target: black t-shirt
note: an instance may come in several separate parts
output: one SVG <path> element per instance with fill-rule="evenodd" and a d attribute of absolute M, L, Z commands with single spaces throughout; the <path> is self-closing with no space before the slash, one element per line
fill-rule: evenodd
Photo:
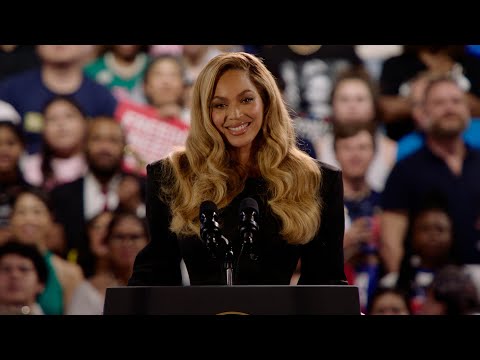
<path fill-rule="evenodd" d="M 420 60 L 416 54 L 412 53 L 405 53 L 389 58 L 384 62 L 380 78 L 380 89 L 382 94 L 389 95 L 399 95 L 400 87 L 405 83 L 412 79 L 417 74 L 422 71 L 427 70 L 427 66 Z M 458 63 L 463 67 L 463 74 L 470 82 L 470 92 L 480 97 L 480 58 L 467 53 L 457 59 Z"/>
<path fill-rule="evenodd" d="M 322 119 L 330 115 L 331 110 L 330 101 L 330 95 L 336 77 L 341 71 L 357 65 L 361 65 L 362 61 L 355 52 L 353 45 L 323 45 L 316 51 L 307 55 L 302 55 L 291 50 L 288 45 L 274 45 L 263 47 L 258 56 L 263 59 L 265 64 L 275 77 L 281 79 L 284 95 L 289 106 L 300 116 Z"/>
<path fill-rule="evenodd" d="M 415 212 L 419 210 L 425 200 L 434 196 L 443 196 L 446 201 L 448 212 L 452 219 L 454 234 L 454 255 L 460 263 L 480 264 L 480 151 L 473 149 L 467 145 L 467 155 L 464 161 L 462 173 L 459 177 L 453 174 L 444 161 L 432 153 L 429 148 L 425 146 L 415 153 L 397 163 L 388 178 L 381 199 L 381 206 L 383 210 L 406 210 L 411 220 Z"/>
<path fill-rule="evenodd" d="M 39 58 L 36 53 L 34 46 L 30 45 L 18 45 L 15 49 L 10 52 L 5 51 L 0 49 L 0 81 L 11 75 L 13 75 L 32 68 L 40 66 L 40 62 Z"/>

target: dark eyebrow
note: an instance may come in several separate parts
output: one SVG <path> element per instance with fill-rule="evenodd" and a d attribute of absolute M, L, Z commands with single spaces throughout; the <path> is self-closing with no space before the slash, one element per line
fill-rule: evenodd
<path fill-rule="evenodd" d="M 253 90 L 247 89 L 245 90 L 244 90 L 236 96 L 239 97 L 243 96 L 245 93 L 249 92 L 253 92 Z M 220 96 L 216 96 L 212 98 L 212 101 L 216 99 L 221 100 L 226 100 L 226 98 Z"/>

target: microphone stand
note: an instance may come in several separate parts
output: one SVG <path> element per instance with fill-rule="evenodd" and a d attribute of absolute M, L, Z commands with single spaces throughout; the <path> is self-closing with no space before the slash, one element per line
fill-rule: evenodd
<path fill-rule="evenodd" d="M 226 277 L 226 285 L 228 286 L 232 286 L 233 284 L 233 266 L 234 256 L 232 247 L 230 242 L 222 234 L 222 238 L 225 242 L 226 246 L 225 253 L 224 266 Z"/>

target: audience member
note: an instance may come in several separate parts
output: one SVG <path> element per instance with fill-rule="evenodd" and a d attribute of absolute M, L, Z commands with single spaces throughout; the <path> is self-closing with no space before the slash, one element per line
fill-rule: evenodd
<path fill-rule="evenodd" d="M 84 154 L 84 147 L 85 137 L 88 121 L 80 106 L 71 98 L 63 96 L 57 96 L 48 101 L 42 112 L 45 120 L 41 152 L 27 156 L 23 159 L 22 164 L 27 180 L 36 186 L 42 187 L 47 190 L 51 190 L 55 186 L 64 183 L 70 182 L 86 174 L 87 166 Z"/>
<path fill-rule="evenodd" d="M 99 315 L 103 313 L 104 304 L 106 291 L 108 287 L 121 286 L 126 286 L 133 270 L 133 266 L 135 258 L 139 251 L 145 247 L 148 242 L 148 238 L 146 222 L 134 213 L 128 212 L 120 212 L 115 214 L 110 222 L 104 242 L 108 250 L 106 257 L 107 265 L 100 270 L 95 272 L 96 273 L 77 287 L 71 302 L 68 308 L 67 314 L 78 315 Z"/>
<path fill-rule="evenodd" d="M 22 129 L 25 133 L 26 149 L 29 154 L 40 152 L 41 148 L 44 123 L 41 113 L 46 102 L 58 95 L 70 96 L 77 101 L 87 116 L 113 115 L 116 107 L 116 100 L 108 89 L 85 76 L 83 72 L 83 59 L 90 45 L 37 45 L 37 50 L 41 60 L 41 66 L 10 77 L 0 83 L 0 99 L 10 103 L 21 116 Z"/>
<path fill-rule="evenodd" d="M 149 60 L 148 51 L 148 46 L 144 45 L 107 45 L 104 53 L 98 58 L 86 65 L 84 69 L 87 76 L 108 88 L 114 95 L 118 99 L 125 99 L 139 100 L 137 91 L 141 85 L 141 81 Z"/>
<path fill-rule="evenodd" d="M 407 294 L 403 291 L 399 289 L 393 288 L 383 288 L 379 287 L 373 295 L 369 307 L 367 311 L 367 315 L 411 315 L 411 311 L 409 305 L 408 298 Z"/>
<path fill-rule="evenodd" d="M 398 142 L 397 161 L 398 161 L 412 154 L 423 146 L 425 142 L 425 134 L 428 130 L 430 121 L 425 115 L 423 111 L 424 92 L 430 78 L 435 77 L 433 72 L 422 71 L 408 82 L 409 89 L 407 97 L 411 107 L 411 117 L 415 124 L 415 129 L 400 138 Z M 463 134 L 465 142 L 471 146 L 476 148 L 480 148 L 480 119 L 476 118 L 472 118 Z"/>
<path fill-rule="evenodd" d="M 434 279 L 427 292 L 427 298 L 420 312 L 423 315 L 476 315 L 480 314 L 480 303 L 476 287 L 469 274 L 467 274 L 462 266 L 448 265 L 437 272 Z"/>
<path fill-rule="evenodd" d="M 359 290 L 361 309 L 365 312 L 369 299 L 375 290 L 382 270 L 378 253 L 379 232 L 380 194 L 370 188 L 366 180 L 367 171 L 372 161 L 375 152 L 374 127 L 372 123 L 360 123 L 347 126 L 340 124 L 334 124 L 334 144 L 335 154 L 341 169 L 344 189 L 344 203 L 350 223 L 345 229 L 344 248 L 345 273 L 350 284 L 358 286 Z"/>
<path fill-rule="evenodd" d="M 114 210 L 121 205 L 129 208 L 129 204 L 120 204 L 121 199 L 129 199 L 119 194 L 119 187 L 125 174 L 122 170 L 122 162 L 125 143 L 125 137 L 120 125 L 115 119 L 107 117 L 98 117 L 90 120 L 87 132 L 85 152 L 88 169 L 87 174 L 72 182 L 60 185 L 54 188 L 51 193 L 55 212 L 57 220 L 63 225 L 68 243 L 64 256 L 78 262 L 81 266 L 86 276 L 90 276 L 93 269 L 92 257 L 88 247 L 86 228 L 86 222 L 103 210 Z M 138 178 L 139 183 L 143 201 L 144 187 L 144 181 Z M 144 202 L 137 206 L 140 215 L 144 213 Z"/>
<path fill-rule="evenodd" d="M 17 194 L 22 190 L 31 186 L 25 179 L 24 175 L 19 165 L 20 160 L 24 149 L 23 137 L 20 128 L 9 121 L 0 121 L 0 244 L 4 243 L 10 236 L 11 232 L 9 226 L 12 204 Z"/>
<path fill-rule="evenodd" d="M 377 91 L 374 83 L 369 75 L 363 71 L 348 71 L 339 75 L 338 79 L 333 88 L 331 96 L 332 110 L 331 122 L 330 126 L 324 134 L 314 141 L 318 160 L 337 166 L 339 166 L 335 156 L 333 144 L 333 124 L 342 124 L 345 126 L 352 126 L 355 124 L 372 122 L 375 126 L 375 153 L 367 174 L 367 181 L 371 188 L 379 192 L 383 190 L 386 179 L 396 161 L 397 144 L 386 136 L 382 130 L 381 125 L 381 120 L 382 116 L 378 108 Z"/>
<path fill-rule="evenodd" d="M 0 315 L 44 315 L 44 311 L 37 301 L 37 297 L 44 291 L 48 274 L 47 265 L 42 255 L 35 246 L 23 244 L 14 241 L 10 241 L 5 244 L 0 246 Z"/>
<path fill-rule="evenodd" d="M 17 241 L 21 243 L 35 245 L 41 253 L 47 264 L 48 272 L 48 276 L 44 291 L 40 295 L 38 301 L 46 315 L 59 315 L 64 313 L 65 307 L 70 301 L 73 291 L 76 287 L 84 278 L 81 268 L 77 265 L 63 259 L 48 249 L 47 245 L 51 232 L 53 221 L 50 202 L 47 194 L 39 190 L 30 189 L 23 191 L 17 196 L 13 206 L 10 223 L 12 232 Z"/>
<path fill-rule="evenodd" d="M 285 97 L 288 105 L 296 112 L 299 118 L 317 121 L 322 121 L 331 115 L 331 110 L 329 99 L 333 86 L 339 73 L 345 70 L 359 67 L 363 65 L 361 60 L 355 52 L 354 46 L 350 45 L 264 45 L 257 56 L 263 58 L 266 65 L 276 78 L 282 78 L 285 83 Z"/>
<path fill-rule="evenodd" d="M 425 301 L 427 289 L 433 280 L 437 270 L 453 262 L 451 250 L 454 242 L 452 224 L 452 222 L 445 205 L 440 199 L 428 199 L 413 216 L 411 231 L 411 248 L 407 249 L 402 262 L 397 286 L 404 289 L 408 292 L 411 305 L 412 313 L 417 314 Z"/>
<path fill-rule="evenodd" d="M 435 193 L 445 197 L 452 221 L 455 240 L 452 251 L 456 262 L 463 264 L 480 264 L 480 249 L 477 244 L 480 237 L 479 217 L 480 209 L 480 151 L 474 149 L 464 142 L 462 135 L 471 117 L 463 91 L 452 77 L 440 77 L 429 82 L 425 91 L 424 111 L 430 122 L 425 144 L 419 151 L 397 163 L 388 178 L 382 197 L 381 255 L 387 272 L 391 273 L 384 281 L 391 284 L 395 282 L 405 250 L 405 239 L 410 223 L 411 214 L 416 212 L 419 206 L 426 196 Z"/>
<path fill-rule="evenodd" d="M 387 135 L 396 141 L 414 129 L 415 125 L 411 118 L 411 106 L 407 98 L 409 90 L 409 81 L 419 72 L 427 70 L 437 75 L 448 75 L 454 77 L 465 91 L 471 114 L 475 117 L 480 115 L 480 59 L 466 52 L 464 45 L 405 45 L 403 53 L 385 60 L 380 77 L 381 96 L 380 103 L 382 108 Z"/>

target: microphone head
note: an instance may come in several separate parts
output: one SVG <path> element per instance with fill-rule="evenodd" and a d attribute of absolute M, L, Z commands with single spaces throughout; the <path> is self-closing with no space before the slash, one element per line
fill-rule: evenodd
<path fill-rule="evenodd" d="M 258 214 L 259 212 L 258 204 L 256 200 L 252 198 L 249 197 L 242 200 L 239 207 L 239 214 L 248 209 L 252 210 Z"/>
<path fill-rule="evenodd" d="M 211 201 L 203 201 L 200 206 L 200 214 L 206 212 L 212 212 L 210 211 L 218 212 L 218 209 L 215 203 Z"/>
<path fill-rule="evenodd" d="M 258 250 L 254 240 L 255 234 L 259 229 L 259 225 L 257 219 L 259 212 L 258 204 L 256 200 L 250 197 L 242 200 L 239 207 L 239 215 L 240 219 L 239 228 L 240 234 L 243 239 L 242 250 L 244 245 L 246 247 L 246 251 L 252 261 L 257 261 L 259 257 L 258 254 Z"/>
<path fill-rule="evenodd" d="M 200 222 L 200 236 L 201 240 L 205 243 L 210 254 L 215 260 L 218 257 L 221 250 L 221 241 L 220 237 L 221 235 L 220 226 L 218 222 L 218 209 L 215 203 L 211 201 L 205 201 L 201 203 L 200 208 L 199 216 Z"/>
<path fill-rule="evenodd" d="M 201 237 L 203 238 L 205 232 L 219 232 L 218 213 L 218 209 L 215 203 L 211 201 L 205 201 L 201 203 L 200 208 L 199 215 L 200 223 Z"/>

